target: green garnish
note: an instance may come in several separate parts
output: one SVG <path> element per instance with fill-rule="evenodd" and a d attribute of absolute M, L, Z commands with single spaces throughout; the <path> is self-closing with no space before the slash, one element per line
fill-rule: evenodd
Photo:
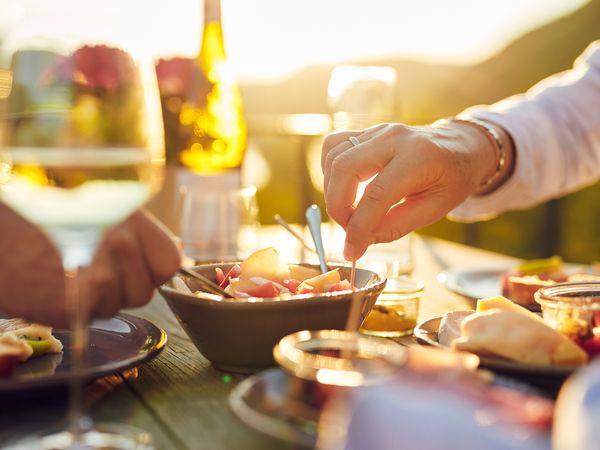
<path fill-rule="evenodd" d="M 549 258 L 543 259 L 535 259 L 526 261 L 520 264 L 516 269 L 524 275 L 537 275 L 554 270 L 562 268 L 563 262 L 561 257 L 556 255 Z"/>
<path fill-rule="evenodd" d="M 33 355 L 36 356 L 41 355 L 46 353 L 50 350 L 51 346 L 51 342 L 48 340 L 39 340 L 35 339 L 21 338 L 33 349 Z"/>

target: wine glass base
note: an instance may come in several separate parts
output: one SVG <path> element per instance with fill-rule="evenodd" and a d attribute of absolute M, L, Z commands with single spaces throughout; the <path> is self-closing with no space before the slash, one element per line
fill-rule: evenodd
<path fill-rule="evenodd" d="M 115 450 L 154 450 L 151 435 L 143 430 L 138 428 L 127 425 L 107 423 L 95 424 L 93 429 L 80 433 L 75 433 L 68 431 L 63 431 L 24 439 L 6 447 L 9 450 Z"/>

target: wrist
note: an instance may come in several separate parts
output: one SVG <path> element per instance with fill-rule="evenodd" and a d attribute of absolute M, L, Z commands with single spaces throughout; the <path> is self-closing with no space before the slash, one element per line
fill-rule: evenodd
<path fill-rule="evenodd" d="M 463 119 L 458 117 L 443 120 L 448 124 L 460 129 L 464 133 L 467 147 L 475 150 L 474 155 L 478 162 L 476 172 L 479 179 L 472 195 L 481 196 L 489 194 L 504 184 L 513 173 L 516 158 L 515 157 L 514 145 L 510 136 L 502 127 L 494 123 L 478 119 Z"/>
<path fill-rule="evenodd" d="M 481 196 L 489 194 L 493 192 L 504 184 L 513 174 L 516 163 L 516 155 L 514 143 L 510 134 L 501 126 L 488 120 L 477 120 L 486 124 L 487 126 L 492 128 L 496 133 L 503 150 L 503 159 L 502 164 L 498 164 L 496 171 L 492 179 L 489 179 L 489 182 L 479 188 L 475 193 L 476 196 Z"/>

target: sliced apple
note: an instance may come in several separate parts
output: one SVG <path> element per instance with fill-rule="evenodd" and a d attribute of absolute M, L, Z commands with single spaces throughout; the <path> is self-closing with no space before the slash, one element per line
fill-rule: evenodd
<path fill-rule="evenodd" d="M 298 286 L 297 293 L 325 292 L 331 287 L 341 282 L 339 271 L 339 269 L 335 269 L 330 271 L 311 278 L 305 280 Z"/>
<path fill-rule="evenodd" d="M 245 261 L 241 263 L 241 269 L 239 278 L 247 280 L 251 278 L 258 277 L 279 282 L 280 283 L 284 280 L 290 278 L 290 272 L 287 266 L 282 263 L 276 250 L 272 246 L 264 249 L 259 250 L 247 257 Z"/>
<path fill-rule="evenodd" d="M 309 267 L 293 264 L 287 266 L 290 272 L 290 278 L 295 279 L 301 282 L 307 279 L 315 277 L 320 274 L 319 270 Z"/>

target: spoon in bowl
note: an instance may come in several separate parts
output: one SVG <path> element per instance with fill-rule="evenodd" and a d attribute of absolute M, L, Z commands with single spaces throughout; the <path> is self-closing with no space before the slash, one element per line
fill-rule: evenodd
<path fill-rule="evenodd" d="M 209 293 L 219 295 L 225 298 L 233 298 L 233 296 L 227 292 L 218 285 L 211 280 L 204 276 L 188 268 L 184 267 L 180 267 L 178 270 L 179 274 L 187 278 L 193 278 L 201 285 L 202 289 Z"/>
<path fill-rule="evenodd" d="M 326 263 L 321 231 L 321 221 L 322 223 L 321 210 L 317 205 L 313 204 L 307 208 L 305 215 L 315 246 L 318 256 L 321 273 L 326 273 L 328 270 Z"/>

